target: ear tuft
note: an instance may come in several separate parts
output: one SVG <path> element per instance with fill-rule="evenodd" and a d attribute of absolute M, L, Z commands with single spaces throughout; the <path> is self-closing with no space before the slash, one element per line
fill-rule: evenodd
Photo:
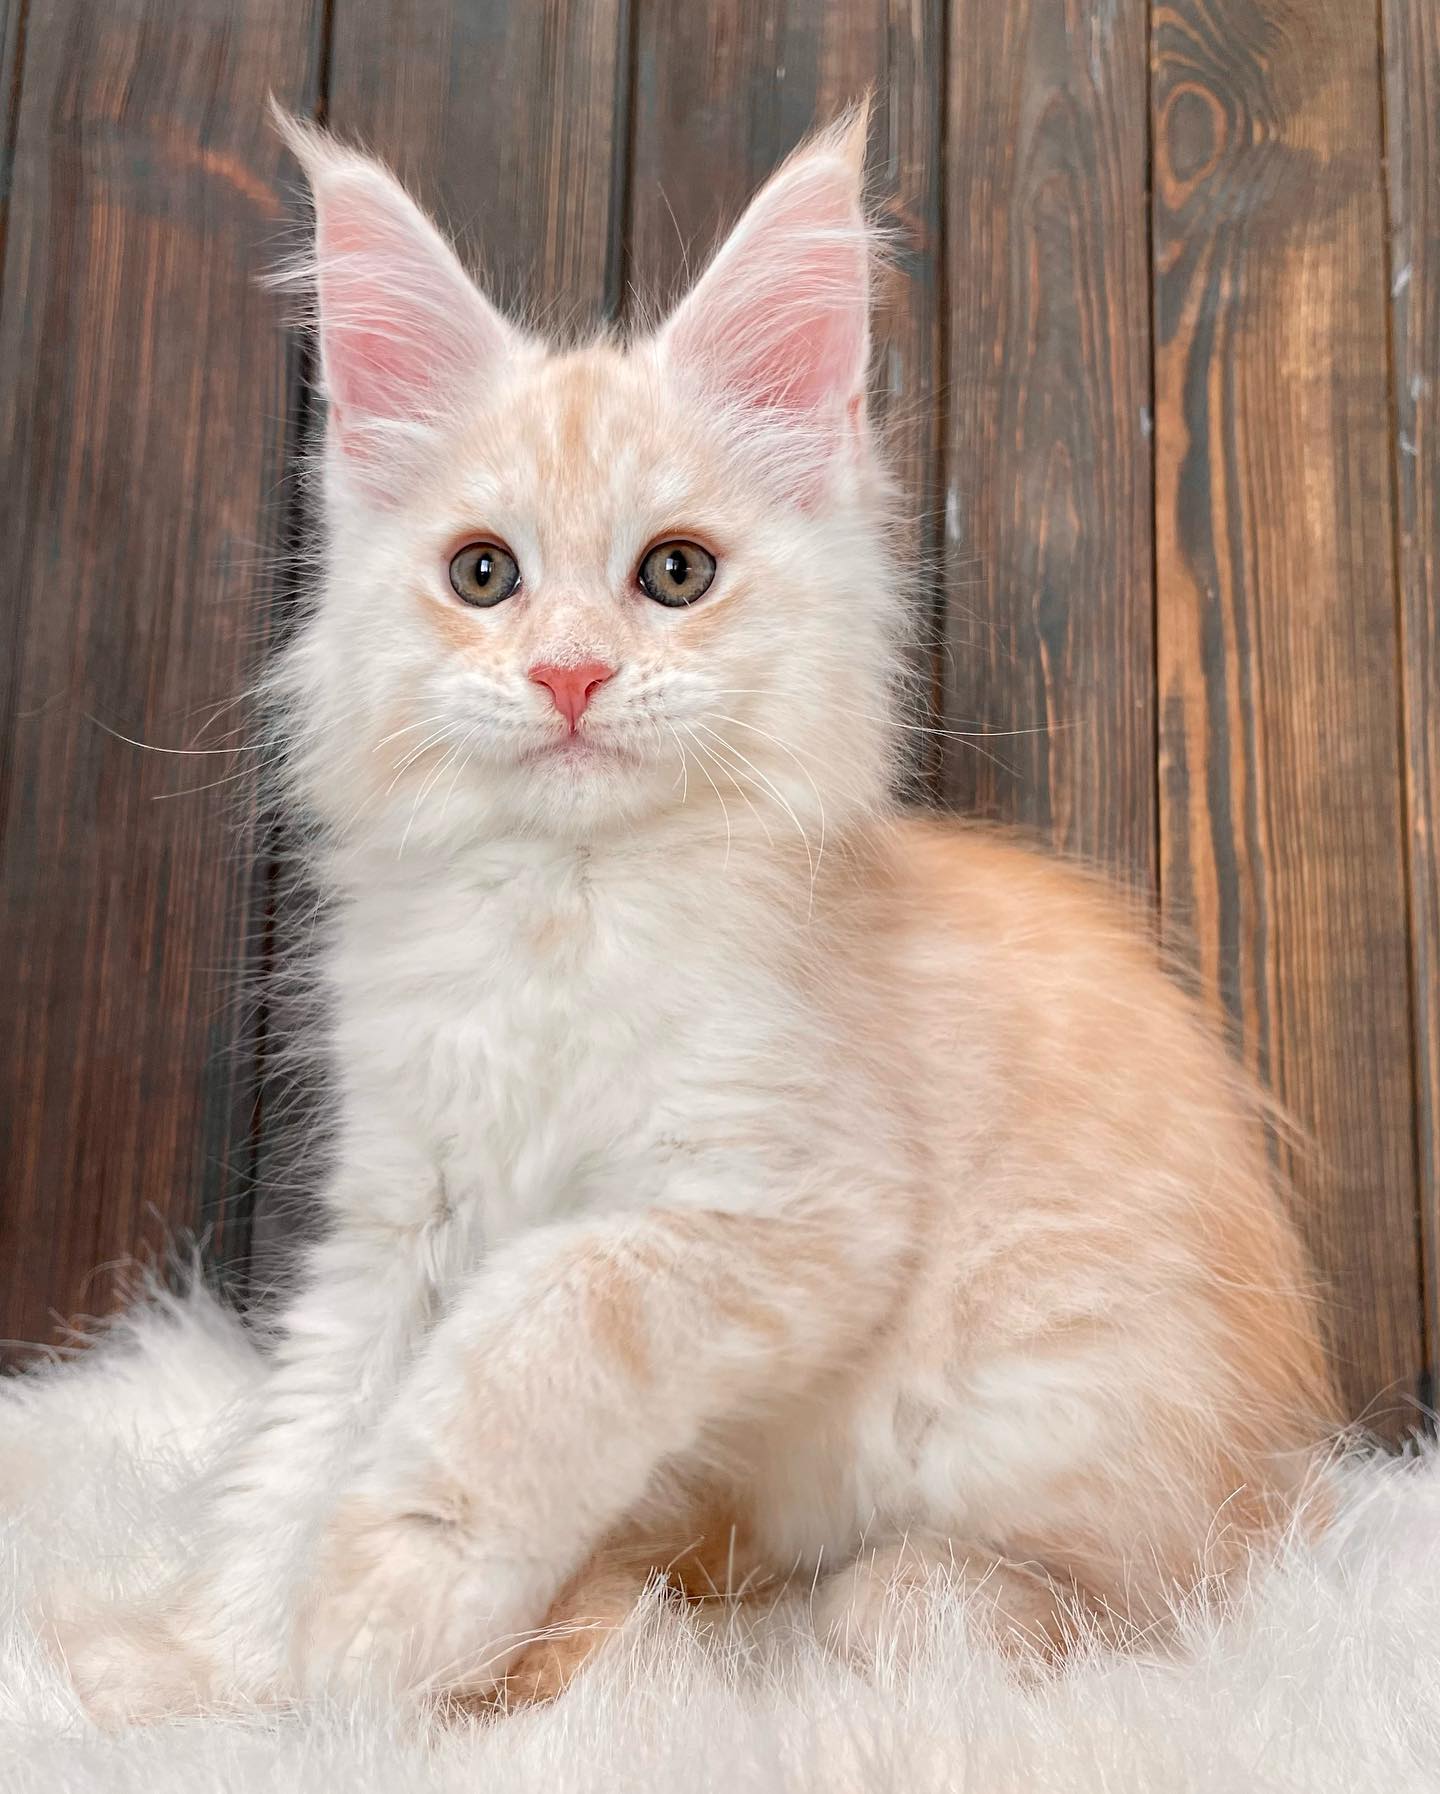
<path fill-rule="evenodd" d="M 868 367 L 870 270 L 876 242 L 864 214 L 862 184 L 869 105 L 862 105 L 797 150 L 759 193 L 660 336 L 664 350 L 729 404 L 827 433 L 862 417 Z"/>
<path fill-rule="evenodd" d="M 433 421 L 519 345 L 520 339 L 479 292 L 445 239 L 389 172 L 377 162 L 275 108 L 278 127 L 305 172 L 313 198 L 315 221 L 313 264 L 322 381 L 329 406 L 329 432 L 351 470 L 388 490 L 397 442 Z"/>

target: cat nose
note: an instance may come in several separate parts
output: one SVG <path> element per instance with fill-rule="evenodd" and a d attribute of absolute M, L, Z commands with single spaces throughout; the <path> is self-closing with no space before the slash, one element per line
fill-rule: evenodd
<path fill-rule="evenodd" d="M 528 679 L 549 689 L 556 708 L 566 720 L 572 735 L 576 731 L 579 720 L 595 691 L 613 676 L 615 669 L 598 661 L 585 661 L 576 665 L 562 667 L 544 663 L 536 664 L 529 669 Z"/>

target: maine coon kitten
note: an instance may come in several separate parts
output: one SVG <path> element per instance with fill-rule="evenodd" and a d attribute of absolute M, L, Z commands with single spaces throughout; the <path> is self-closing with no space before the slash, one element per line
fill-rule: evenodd
<path fill-rule="evenodd" d="M 545 1692 L 574 1664 L 526 1646 L 543 1624 L 620 1612 L 655 1564 L 688 1581 L 813 1579 L 818 1626 L 863 1650 L 887 1587 L 948 1565 L 1004 1645 L 1058 1651 L 1077 1612 L 1143 1624 L 1201 1572 L 1243 1564 L 1249 1541 L 1284 1517 L 1334 1411 L 1300 1249 L 1272 1188 L 1251 1092 L 1181 995 L 1091 882 L 989 833 L 897 809 L 895 704 L 907 595 L 893 534 L 896 500 L 865 413 L 872 237 L 862 211 L 863 120 L 816 137 L 773 177 L 678 310 L 655 335 L 557 352 L 502 320 L 392 177 L 356 152 L 292 128 L 315 198 L 319 344 L 329 416 L 323 452 L 324 580 L 278 675 L 295 793 L 316 823 L 333 928 L 324 966 L 341 1103 L 326 1236 L 312 1250 L 264 1396 L 220 1475 L 195 1573 L 147 1607 L 71 1634 L 76 1679 L 96 1709 L 127 1715 L 380 1677 L 429 1693 Z"/>

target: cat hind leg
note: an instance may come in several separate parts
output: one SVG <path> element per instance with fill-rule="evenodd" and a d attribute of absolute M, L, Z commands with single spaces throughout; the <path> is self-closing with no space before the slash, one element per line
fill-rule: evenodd
<path fill-rule="evenodd" d="M 888 1662 L 903 1666 L 920 1652 L 941 1603 L 963 1602 L 969 1629 L 1021 1672 L 1042 1673 L 1062 1663 L 1079 1635 L 1094 1627 L 1090 1599 L 1072 1583 L 1056 1577 L 1041 1565 L 1010 1560 L 989 1547 L 966 1545 L 935 1533 L 917 1530 L 863 1552 L 850 1564 L 819 1581 L 813 1600 L 813 1621 L 817 1637 L 838 1655 L 864 1669 Z"/>

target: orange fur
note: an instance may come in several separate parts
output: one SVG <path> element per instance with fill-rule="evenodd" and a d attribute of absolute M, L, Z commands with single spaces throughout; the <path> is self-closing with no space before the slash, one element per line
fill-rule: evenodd
<path fill-rule="evenodd" d="M 588 1661 L 629 1618 L 647 1586 L 658 1582 L 678 1598 L 699 1603 L 771 1595 L 779 1580 L 756 1549 L 752 1533 L 734 1505 L 713 1494 L 682 1500 L 666 1525 L 657 1520 L 636 1523 L 598 1549 L 575 1574 L 550 1609 L 540 1635 L 512 1662 L 501 1689 L 485 1701 L 499 1700 L 507 1710 L 557 1699 Z"/>

